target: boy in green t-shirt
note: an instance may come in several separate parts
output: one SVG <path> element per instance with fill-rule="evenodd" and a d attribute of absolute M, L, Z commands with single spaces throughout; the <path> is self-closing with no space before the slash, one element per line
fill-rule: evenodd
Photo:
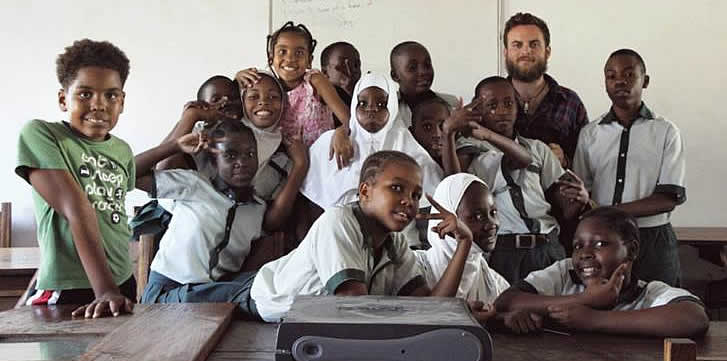
<path fill-rule="evenodd" d="M 21 131 L 18 147 L 18 160 L 16 173 L 32 185 L 37 225 L 37 235 L 42 257 L 35 294 L 29 298 L 28 304 L 85 304 L 72 312 L 74 316 L 98 317 L 132 311 L 136 287 L 128 252 L 129 229 L 124 205 L 127 191 L 134 189 L 135 173 L 133 153 L 127 143 L 108 133 L 114 128 L 123 109 L 125 95 L 123 87 L 129 71 L 129 60 L 123 52 L 111 43 L 85 39 L 75 42 L 57 57 L 57 75 L 62 87 L 58 93 L 59 108 L 68 114 L 68 121 L 52 123 L 33 119 Z"/>

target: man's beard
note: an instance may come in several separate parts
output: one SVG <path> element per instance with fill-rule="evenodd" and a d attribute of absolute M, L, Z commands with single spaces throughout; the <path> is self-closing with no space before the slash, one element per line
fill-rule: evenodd
<path fill-rule="evenodd" d="M 520 69 L 517 65 L 508 58 L 506 58 L 506 66 L 508 73 L 513 79 L 528 83 L 532 82 L 540 78 L 547 70 L 547 60 L 543 58 L 544 59 L 538 59 L 529 70 L 524 70 Z"/>

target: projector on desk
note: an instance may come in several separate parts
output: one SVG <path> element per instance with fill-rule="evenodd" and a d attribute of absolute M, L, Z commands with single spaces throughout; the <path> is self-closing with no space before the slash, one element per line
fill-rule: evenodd
<path fill-rule="evenodd" d="M 445 360 L 468 361 L 489 361 L 492 357 L 492 343 L 489 334 L 470 314 L 464 300 L 455 298 L 361 296 L 357 297 L 314 296 L 298 296 L 287 315 L 278 327 L 276 346 L 276 361 L 441 361 Z"/>

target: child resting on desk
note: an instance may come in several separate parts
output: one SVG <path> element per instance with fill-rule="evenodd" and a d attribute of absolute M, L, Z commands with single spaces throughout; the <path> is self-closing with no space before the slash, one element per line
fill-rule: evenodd
<path fill-rule="evenodd" d="M 400 233 L 415 217 L 422 192 L 422 170 L 412 157 L 397 151 L 380 151 L 369 156 L 362 165 L 357 202 L 330 208 L 315 222 L 301 244 L 289 254 L 262 267 L 253 281 L 250 300 L 247 304 L 253 316 L 258 316 L 268 322 L 275 322 L 284 317 L 297 295 L 362 295 L 441 296 L 450 297 L 456 294 L 463 268 L 472 243 L 472 234 L 465 224 L 453 214 L 428 197 L 438 214 L 422 215 L 429 219 L 443 219 L 433 230 L 441 237 L 451 233 L 457 240 L 457 248 L 440 280 L 431 291 L 423 278 L 415 256 L 408 246 L 404 235 Z M 473 310 L 476 315 L 489 313 L 480 307 Z"/>
<path fill-rule="evenodd" d="M 710 325 L 702 303 L 698 298 L 685 290 L 672 287 L 660 281 L 645 282 L 634 277 L 632 269 L 639 253 L 639 229 L 635 219 L 627 213 L 614 207 L 605 207 L 592 210 L 584 214 L 577 228 L 573 242 L 573 257 L 555 263 L 546 269 L 533 272 L 498 298 L 495 304 L 498 311 L 522 311 L 521 322 L 512 324 L 511 328 L 517 332 L 530 332 L 539 328 L 542 315 L 556 323 L 570 329 L 586 331 L 671 337 L 689 337 L 704 333 Z"/>
<path fill-rule="evenodd" d="M 123 52 L 111 43 L 83 39 L 73 43 L 57 59 L 57 75 L 62 87 L 58 94 L 59 107 L 69 115 L 65 122 L 30 121 L 21 131 L 18 147 L 18 162 L 15 172 L 32 185 L 36 217 L 38 221 L 38 239 L 42 256 L 35 293 L 29 297 L 28 304 L 89 304 L 74 310 L 73 316 L 98 317 L 132 311 L 136 287 L 128 250 L 128 241 L 131 235 L 124 207 L 126 192 L 134 188 L 135 172 L 132 152 L 127 143 L 111 134 L 123 110 L 125 94 L 123 88 L 129 72 L 129 60 Z"/>

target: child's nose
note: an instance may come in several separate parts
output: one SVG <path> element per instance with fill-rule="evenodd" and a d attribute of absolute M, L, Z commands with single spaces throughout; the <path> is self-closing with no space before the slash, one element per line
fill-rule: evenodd
<path fill-rule="evenodd" d="M 106 104 L 106 103 L 103 97 L 98 95 L 94 95 L 91 99 L 90 105 L 92 110 L 105 110 Z"/>

